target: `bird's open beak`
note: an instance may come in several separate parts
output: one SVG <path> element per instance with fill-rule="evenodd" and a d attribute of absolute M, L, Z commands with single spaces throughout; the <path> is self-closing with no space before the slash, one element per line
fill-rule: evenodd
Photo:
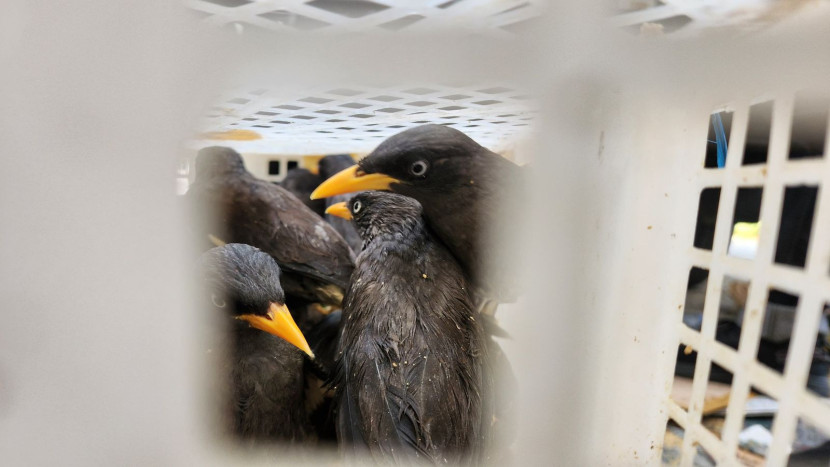
<path fill-rule="evenodd" d="M 324 213 L 329 214 L 348 220 L 352 220 L 352 215 L 347 206 L 347 202 L 339 202 L 328 207 Z"/>
<path fill-rule="evenodd" d="M 269 333 L 279 337 L 285 340 L 303 351 L 313 359 L 314 355 L 304 336 L 292 318 L 287 307 L 276 303 L 271 303 L 268 313 L 264 316 L 249 314 L 237 316 L 236 318 L 249 322 L 252 327 Z"/>
<path fill-rule="evenodd" d="M 378 173 L 367 174 L 361 171 L 357 164 L 334 175 L 317 187 L 312 193 L 310 197 L 312 200 L 365 190 L 388 190 L 392 183 L 400 183 L 400 180 Z"/>

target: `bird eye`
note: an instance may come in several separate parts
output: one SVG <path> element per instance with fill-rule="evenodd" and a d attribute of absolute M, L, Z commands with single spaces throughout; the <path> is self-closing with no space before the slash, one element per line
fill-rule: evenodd
<path fill-rule="evenodd" d="M 420 160 L 413 163 L 410 167 L 410 174 L 417 176 L 423 176 L 427 172 L 428 166 L 427 162 L 423 161 L 424 160 Z"/>
<path fill-rule="evenodd" d="M 219 308 L 223 308 L 226 306 L 226 302 L 221 298 L 214 294 L 211 297 L 212 302 L 215 306 Z"/>
<path fill-rule="evenodd" d="M 362 208 L 362 204 L 359 200 L 355 200 L 352 205 L 352 210 L 355 214 L 359 212 Z"/>

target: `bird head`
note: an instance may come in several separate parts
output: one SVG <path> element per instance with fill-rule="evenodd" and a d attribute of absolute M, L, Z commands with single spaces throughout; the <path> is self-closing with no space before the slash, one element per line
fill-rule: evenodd
<path fill-rule="evenodd" d="M 234 150 L 228 147 L 216 146 L 212 146 L 201 149 L 198 153 L 195 161 L 196 179 L 209 178 L 217 176 L 222 176 L 231 173 L 245 172 L 244 164 L 241 156 Z"/>
<path fill-rule="evenodd" d="M 449 190 L 456 185 L 468 183 L 470 178 L 465 175 L 470 169 L 470 159 L 481 151 L 488 151 L 460 131 L 443 125 L 423 125 L 399 133 L 385 140 L 374 151 L 354 165 L 341 171 L 328 179 L 312 193 L 311 198 L 315 199 L 364 190 L 388 190 L 421 199 L 421 195 Z"/>
<path fill-rule="evenodd" d="M 332 204 L 325 213 L 354 221 L 365 244 L 380 234 L 401 232 L 410 229 L 421 221 L 422 208 L 419 202 L 412 198 L 394 193 L 375 191 L 365 191 L 354 196 L 348 201 Z"/>
<path fill-rule="evenodd" d="M 294 321 L 285 303 L 285 295 L 279 281 L 280 270 L 276 262 L 267 254 L 252 246 L 241 244 L 229 244 L 206 251 L 199 260 L 203 279 L 211 296 L 211 301 L 215 309 L 223 311 L 230 317 L 248 322 L 251 327 L 270 333 L 283 339 L 295 346 L 313 358 L 314 356 L 305 338 Z"/>

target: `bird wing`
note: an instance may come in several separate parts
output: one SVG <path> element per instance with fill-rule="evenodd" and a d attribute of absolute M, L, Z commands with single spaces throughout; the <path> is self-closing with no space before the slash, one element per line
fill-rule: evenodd
<path fill-rule="evenodd" d="M 296 423 L 302 416 L 303 406 L 300 399 L 304 388 L 303 373 L 290 374 L 272 355 L 258 354 L 245 357 L 237 362 L 232 371 L 233 408 L 235 415 L 235 432 L 244 437 L 263 437 L 275 439 L 302 439 L 306 434 L 306 426 Z"/>
<path fill-rule="evenodd" d="M 285 278 L 283 286 L 289 294 L 294 284 L 298 290 L 320 289 L 320 285 L 332 284 L 342 291 L 347 285 L 354 263 L 353 253 L 339 234 L 321 218 L 285 189 L 247 174 L 217 180 L 197 181 L 192 185 L 186 196 L 192 212 L 213 213 L 212 221 L 200 225 L 195 218 L 192 225 L 198 225 L 200 233 L 193 238 L 206 248 L 210 248 L 208 233 L 228 243 L 245 243 L 261 249 L 273 257 L 285 271 L 292 273 L 290 278 Z M 327 295 L 336 296 L 339 291 L 327 292 Z"/>
<path fill-rule="evenodd" d="M 379 459 L 394 459 L 402 461 L 416 457 L 432 459 L 432 454 L 429 449 L 429 439 L 423 429 L 417 402 L 404 385 L 398 384 L 401 380 L 400 373 L 396 378 L 393 368 L 385 358 L 375 358 L 364 361 L 364 365 L 349 366 L 348 360 L 340 359 L 338 380 L 343 381 L 339 397 L 338 432 L 344 447 L 354 449 L 355 453 L 367 452 L 380 454 Z M 367 350 L 375 354 L 377 349 Z M 345 374 L 352 375 L 346 380 Z"/>
<path fill-rule="evenodd" d="M 229 211 L 234 214 L 229 220 L 235 241 L 254 245 L 273 256 L 284 269 L 331 284 L 345 289 L 354 264 L 353 254 L 344 240 L 333 228 L 290 193 L 281 187 L 251 177 L 247 184 L 236 187 Z"/>

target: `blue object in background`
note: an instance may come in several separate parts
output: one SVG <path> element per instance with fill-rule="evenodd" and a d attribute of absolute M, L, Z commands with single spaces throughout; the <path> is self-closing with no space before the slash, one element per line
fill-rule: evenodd
<path fill-rule="evenodd" d="M 722 168 L 725 166 L 725 162 L 727 151 L 727 141 L 723 122 L 720 113 L 713 114 L 712 121 L 716 140 L 715 142 L 717 146 L 717 164 L 718 168 Z"/>

